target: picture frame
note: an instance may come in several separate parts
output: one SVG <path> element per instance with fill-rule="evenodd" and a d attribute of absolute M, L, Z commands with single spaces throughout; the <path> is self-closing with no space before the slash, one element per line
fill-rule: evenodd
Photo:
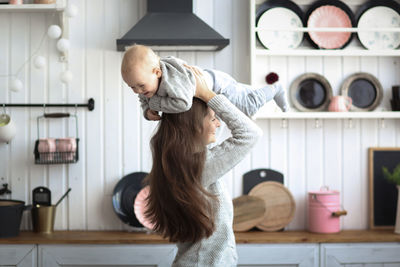
<path fill-rule="evenodd" d="M 386 167 L 391 172 L 400 162 L 400 147 L 370 147 L 368 151 L 369 175 L 369 229 L 394 229 L 396 218 L 397 201 L 398 193 L 397 186 L 386 179 L 385 178 L 381 167 Z"/>

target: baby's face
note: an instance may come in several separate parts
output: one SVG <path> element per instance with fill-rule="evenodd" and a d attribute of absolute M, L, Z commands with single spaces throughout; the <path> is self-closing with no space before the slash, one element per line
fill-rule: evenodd
<path fill-rule="evenodd" d="M 131 87 L 134 93 L 142 95 L 146 97 L 146 98 L 150 98 L 155 95 L 158 89 L 159 83 L 159 79 L 161 76 L 161 70 L 157 68 L 143 67 L 136 67 L 129 73 L 123 76 L 124 81 Z"/>

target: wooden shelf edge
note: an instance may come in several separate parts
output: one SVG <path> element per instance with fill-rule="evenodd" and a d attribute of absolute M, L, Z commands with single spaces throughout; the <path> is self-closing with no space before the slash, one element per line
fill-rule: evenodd
<path fill-rule="evenodd" d="M 33 4 L 13 5 L 2 5 L 4 4 L 0 5 L 0 12 L 46 12 L 63 11 L 64 9 L 63 5 L 57 4 Z"/>
<path fill-rule="evenodd" d="M 386 112 L 303 112 L 271 113 L 265 114 L 261 113 L 254 116 L 253 119 L 257 120 L 266 119 L 400 119 L 400 111 L 388 111 Z"/>
<path fill-rule="evenodd" d="M 400 49 L 392 50 L 371 50 L 360 48 L 349 48 L 328 50 L 308 48 L 300 47 L 301 48 L 282 50 L 271 50 L 260 48 L 255 48 L 255 55 L 258 56 L 369 56 L 400 57 Z"/>
<path fill-rule="evenodd" d="M 21 231 L 18 237 L 6 238 L 0 238 L 0 244 L 94 244 L 172 244 L 159 235 L 151 233 L 114 231 L 56 231 L 51 234 L 40 234 L 27 231 Z M 292 231 L 270 232 L 254 231 L 235 233 L 237 244 L 244 244 L 293 243 L 352 243 L 375 242 L 400 242 L 400 235 L 394 234 L 393 230 L 346 230 L 339 233 L 331 234 L 321 234 L 311 233 L 304 231 Z"/>
<path fill-rule="evenodd" d="M 324 234 L 312 233 L 304 231 L 294 231 L 272 232 L 266 232 L 256 231 L 239 233 L 235 233 L 236 237 L 236 241 L 238 244 L 243 243 L 247 244 L 258 243 L 256 244 L 265 243 L 353 243 L 376 242 L 400 242 L 400 235 L 394 234 L 394 230 L 346 230 L 338 233 L 328 234 Z"/>

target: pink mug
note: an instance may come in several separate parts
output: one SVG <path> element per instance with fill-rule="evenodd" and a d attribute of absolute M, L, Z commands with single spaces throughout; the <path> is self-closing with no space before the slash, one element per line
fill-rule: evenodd
<path fill-rule="evenodd" d="M 352 104 L 352 100 L 350 97 L 346 96 L 335 96 L 333 97 L 332 97 L 329 105 L 328 110 L 332 112 L 345 112 L 350 110 Z"/>
<path fill-rule="evenodd" d="M 54 138 L 46 138 L 44 139 L 39 139 L 38 149 L 41 160 L 48 161 L 52 161 L 54 158 L 54 152 L 56 152 L 56 142 Z"/>
<path fill-rule="evenodd" d="M 76 149 L 76 139 L 74 138 L 60 138 L 56 140 L 57 146 L 57 152 L 59 152 L 59 157 L 60 155 L 61 160 L 69 160 L 67 161 L 73 160 L 75 155 Z"/>
<path fill-rule="evenodd" d="M 9 0 L 9 4 L 15 5 L 19 5 L 23 4 L 23 0 Z"/>

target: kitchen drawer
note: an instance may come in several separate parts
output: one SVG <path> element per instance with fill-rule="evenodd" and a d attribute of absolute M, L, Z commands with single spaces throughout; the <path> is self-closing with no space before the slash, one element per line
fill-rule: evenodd
<path fill-rule="evenodd" d="M 354 266 L 372 267 L 381 266 L 400 267 L 400 243 L 349 243 L 338 243 L 334 244 L 321 244 L 321 267 L 331 267 Z"/>
<path fill-rule="evenodd" d="M 237 244 L 237 250 L 239 259 L 238 263 L 238 267 L 259 267 L 266 266 L 270 267 L 275 266 L 290 267 L 288 266 L 308 267 L 319 266 L 319 244 Z"/>
<path fill-rule="evenodd" d="M 11 266 L 26 267 L 37 267 L 37 249 L 36 245 L 0 245 L 0 266 L 5 266 L 9 267 Z"/>
<path fill-rule="evenodd" d="M 38 249 L 39 266 L 44 267 L 51 267 L 60 266 L 67 267 L 72 266 L 76 267 L 91 266 L 96 266 L 101 265 L 102 267 L 121 266 L 129 266 L 136 267 L 149 266 L 170 267 L 176 254 L 176 245 L 167 245 L 50 245 L 40 245 Z"/>

